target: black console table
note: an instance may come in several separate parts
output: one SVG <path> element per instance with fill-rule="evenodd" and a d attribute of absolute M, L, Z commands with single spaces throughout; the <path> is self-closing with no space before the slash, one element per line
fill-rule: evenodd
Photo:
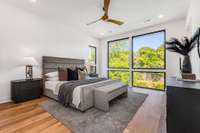
<path fill-rule="evenodd" d="M 171 78 L 167 80 L 167 133 L 200 133 L 200 83 L 190 82 L 177 81 L 175 78 Z"/>

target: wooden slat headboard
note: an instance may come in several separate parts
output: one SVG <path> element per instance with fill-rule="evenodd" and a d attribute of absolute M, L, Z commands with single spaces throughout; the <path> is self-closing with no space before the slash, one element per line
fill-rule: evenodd
<path fill-rule="evenodd" d="M 44 56 L 42 57 L 43 69 L 43 76 L 44 78 L 44 74 L 51 72 L 57 71 L 58 69 L 58 67 L 66 68 L 79 67 L 84 67 L 85 61 L 84 59 L 76 59 L 66 58 L 56 57 Z"/>

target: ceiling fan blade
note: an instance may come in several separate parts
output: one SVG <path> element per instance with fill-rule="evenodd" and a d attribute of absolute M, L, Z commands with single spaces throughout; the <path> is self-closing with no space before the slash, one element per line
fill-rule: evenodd
<path fill-rule="evenodd" d="M 105 13 L 105 14 L 109 14 L 108 13 L 110 2 L 110 0 L 104 0 L 104 5 L 103 9 Z"/>
<path fill-rule="evenodd" d="M 119 25 L 123 25 L 124 23 L 124 22 L 112 19 L 108 19 L 107 22 L 109 22 Z"/>
<path fill-rule="evenodd" d="M 86 24 L 88 26 L 97 22 L 103 19 L 101 18 L 99 19 Z"/>

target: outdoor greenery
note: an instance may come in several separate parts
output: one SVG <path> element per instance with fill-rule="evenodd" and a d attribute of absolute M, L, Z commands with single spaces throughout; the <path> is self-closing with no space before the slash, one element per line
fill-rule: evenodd
<path fill-rule="evenodd" d="M 91 46 L 89 46 L 89 52 L 88 63 L 87 70 L 88 68 L 88 73 L 91 73 L 89 74 L 94 73 L 96 72 L 96 48 Z"/>
<path fill-rule="evenodd" d="M 109 44 L 109 67 L 112 68 L 129 68 L 129 46 L 128 39 L 125 40 L 117 41 L 116 41 Z"/>
<path fill-rule="evenodd" d="M 96 61 L 95 62 L 96 58 L 94 57 L 96 57 L 95 53 L 96 55 L 96 49 L 93 47 L 89 47 L 89 63 L 93 65 L 94 65 Z"/>
<path fill-rule="evenodd" d="M 129 71 L 109 71 L 109 77 L 112 79 L 121 79 L 121 81 L 127 84 L 129 83 Z"/>
<path fill-rule="evenodd" d="M 136 51 L 133 51 L 133 57 L 134 55 L 133 64 L 133 68 L 164 68 L 165 63 L 164 60 L 164 45 L 162 44 L 157 48 L 156 49 L 149 47 L 142 47 Z M 129 48 L 129 44 L 126 40 L 124 41 L 118 41 L 114 42 L 109 45 L 109 67 L 112 68 L 129 68 L 129 54 L 130 56 Z M 136 86 L 140 87 L 153 88 L 161 90 L 165 89 L 164 88 L 164 73 L 152 73 L 138 72 L 134 72 L 133 75 L 133 85 Z M 129 71 L 121 71 L 117 70 L 113 71 L 114 70 L 110 71 L 109 72 L 109 78 L 114 79 L 118 78 L 122 80 L 125 84 L 129 82 Z"/>
<path fill-rule="evenodd" d="M 137 72 L 133 72 L 133 75 L 134 79 L 133 77 L 134 83 L 133 81 L 133 86 L 143 87 L 146 88 L 151 88 L 160 90 L 164 90 L 164 73 L 153 73 Z"/>
<path fill-rule="evenodd" d="M 133 62 L 134 68 L 164 68 L 164 45 L 162 44 L 161 46 L 156 49 L 155 49 L 148 47 L 143 47 L 141 48 L 137 51 L 133 51 L 134 55 L 134 60 Z"/>

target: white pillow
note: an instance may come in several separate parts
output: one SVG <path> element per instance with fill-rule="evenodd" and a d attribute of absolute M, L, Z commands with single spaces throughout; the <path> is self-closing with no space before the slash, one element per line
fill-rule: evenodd
<path fill-rule="evenodd" d="M 58 71 L 53 72 L 47 73 L 45 75 L 47 78 L 58 77 Z"/>
<path fill-rule="evenodd" d="M 59 81 L 59 78 L 57 77 L 50 77 L 52 78 L 47 78 L 47 81 Z"/>

